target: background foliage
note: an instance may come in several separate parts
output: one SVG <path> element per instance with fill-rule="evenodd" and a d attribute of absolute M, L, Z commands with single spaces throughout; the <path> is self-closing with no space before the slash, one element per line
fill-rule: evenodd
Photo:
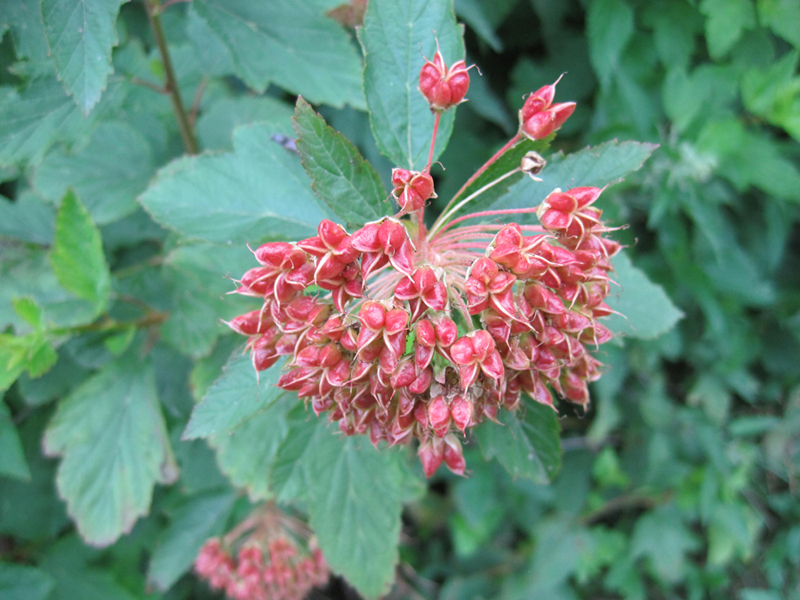
<path fill-rule="evenodd" d="M 392 164 L 418 165 L 429 137 L 414 81 L 423 57 L 434 54 L 433 29 L 449 62 L 462 57 L 461 35 L 447 2 L 373 0 L 357 44 L 352 26 L 363 18 L 361 1 L 334 11 L 338 0 L 199 0 L 160 7 L 116 0 L 4 0 L 0 20 L 0 365 L 0 597 L 31 600 L 203 598 L 211 594 L 188 573 L 199 545 L 238 521 L 254 502 L 273 497 L 306 511 L 333 568 L 368 598 L 392 588 L 395 598 L 703 598 L 769 600 L 800 598 L 800 511 L 796 496 L 800 461 L 800 273 L 797 220 L 800 197 L 800 7 L 794 0 L 456 0 L 468 61 L 481 67 L 455 125 L 444 118 L 437 187 L 441 203 L 514 132 L 522 96 L 568 72 L 558 87 L 558 101 L 576 100 L 579 107 L 554 141 L 541 188 L 517 181 L 494 208 L 536 204 L 555 184 L 604 185 L 635 172 L 603 194 L 601 207 L 614 223 L 632 225 L 618 234 L 630 248 L 615 264 L 622 288 L 614 329 L 628 334 L 601 356 L 609 371 L 595 386 L 587 416 L 564 406 L 558 425 L 529 408 L 514 440 L 487 426 L 467 448 L 469 479 L 440 474 L 426 486 L 403 452 L 377 452 L 360 440 L 335 437 L 270 383 L 276 372 L 262 373 L 261 386 L 220 319 L 249 310 L 224 277 L 251 267 L 246 242 L 311 236 L 319 219 L 335 214 L 355 225 L 390 209 L 317 198 L 297 156 L 285 148 L 297 93 L 310 102 L 372 162 L 383 183 L 364 170 L 362 186 L 385 187 Z M 563 450 L 535 444 L 536 464 L 527 459 L 526 428 L 555 430 L 560 423 Z M 311 146 L 347 145 L 313 119 L 304 121 Z M 356 598 L 358 593 L 338 579 L 316 597 Z M 561 460 L 560 472 L 549 486 L 547 473 Z"/>

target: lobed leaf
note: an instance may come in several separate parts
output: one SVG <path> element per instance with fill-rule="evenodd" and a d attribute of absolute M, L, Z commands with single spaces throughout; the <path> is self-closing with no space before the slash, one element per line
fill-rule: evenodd
<path fill-rule="evenodd" d="M 80 298 L 90 301 L 94 305 L 96 314 L 102 313 L 108 303 L 110 292 L 110 275 L 103 251 L 101 236 L 91 217 L 74 192 L 68 191 L 62 200 L 56 221 L 56 230 L 55 241 L 50 253 L 50 262 L 57 278 L 62 287 Z"/>
<path fill-rule="evenodd" d="M 523 395 L 523 404 L 518 412 L 514 414 L 502 410 L 498 416 L 499 423 L 487 421 L 474 431 L 486 461 L 496 457 L 514 479 L 519 477 L 532 480 L 540 484 L 549 483 L 555 477 L 561 465 L 560 427 L 557 413 L 551 408 L 532 400 L 528 395 Z"/>
<path fill-rule="evenodd" d="M 218 36 L 232 55 L 236 72 L 250 87 L 263 92 L 269 84 L 273 83 L 293 93 L 301 94 L 314 103 L 324 103 L 339 107 L 347 103 L 360 109 L 364 106 L 361 84 L 361 61 L 346 32 L 330 19 L 326 18 L 314 3 L 273 0 L 269 2 L 253 2 L 246 0 L 198 0 L 192 4 L 194 10 Z"/>
<path fill-rule="evenodd" d="M 238 128 L 234 134 L 234 153 L 207 155 L 177 159 L 161 170 L 150 187 L 139 199 L 156 221 L 189 237 L 213 242 L 242 244 L 270 239 L 296 240 L 315 235 L 318 222 L 333 215 L 322 206 L 308 185 L 308 180 L 297 157 L 271 138 L 275 134 L 285 135 L 290 129 L 272 124 L 255 124 Z"/>
<path fill-rule="evenodd" d="M 135 356 L 135 351 L 131 351 L 105 367 L 85 382 L 60 404 L 44 435 L 44 449 L 47 454 L 63 456 L 57 475 L 58 489 L 83 538 L 91 544 L 101 546 L 113 543 L 121 534 L 129 532 L 138 518 L 148 513 L 154 484 L 173 482 L 178 475 L 156 392 L 156 384 L 152 364 Z"/>
<path fill-rule="evenodd" d="M 359 37 L 365 56 L 364 85 L 371 126 L 378 147 L 395 165 L 421 171 L 426 165 L 433 129 L 434 119 L 427 102 L 418 89 L 419 74 L 426 57 L 432 61 L 438 44 L 447 66 L 464 59 L 465 55 L 461 29 L 456 23 L 451 0 L 410 0 L 404 3 L 392 0 L 372 0 L 368 5 L 363 28 L 359 29 Z M 451 109 L 442 114 L 433 160 L 443 152 L 451 135 L 455 111 Z"/>
<path fill-rule="evenodd" d="M 303 165 L 312 182 L 312 188 L 348 226 L 358 227 L 392 213 L 393 203 L 389 198 L 378 174 L 372 165 L 363 158 L 357 148 L 340 133 L 332 129 L 325 121 L 303 98 L 299 96 L 293 122 L 295 131 L 298 137 L 297 148 L 301 156 Z"/>

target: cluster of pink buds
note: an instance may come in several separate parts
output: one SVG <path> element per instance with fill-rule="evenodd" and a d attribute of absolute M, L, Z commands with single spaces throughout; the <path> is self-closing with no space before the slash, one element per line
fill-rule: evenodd
<path fill-rule="evenodd" d="M 260 265 L 244 274 L 236 292 L 263 299 L 261 308 L 236 318 L 228 325 L 248 337 L 253 363 L 258 372 L 271 366 L 282 356 L 289 357 L 277 385 L 308 401 L 318 416 L 324 413 L 347 435 L 366 434 L 376 446 L 382 440 L 391 445 L 420 441 L 418 453 L 426 475 L 431 476 L 443 462 L 457 475 L 465 472 L 461 442 L 467 431 L 485 419 L 496 420 L 500 409 L 517 410 L 522 392 L 553 408 L 552 390 L 568 401 L 585 406 L 589 400 L 587 384 L 600 376 L 599 363 L 587 352 L 613 336 L 597 319 L 611 313 L 604 301 L 610 290 L 611 258 L 621 246 L 604 236 L 610 230 L 601 222 L 601 211 L 593 206 L 602 191 L 594 187 L 552 192 L 538 208 L 479 212 L 447 220 L 466 200 L 442 216 L 427 232 L 422 217 L 425 201 L 434 195 L 430 161 L 424 172 L 397 169 L 393 170 L 394 195 L 402 209 L 397 216 L 369 223 L 351 233 L 328 219 L 319 224 L 318 235 L 295 243 L 271 242 L 253 252 Z M 521 112 L 522 130 L 507 144 L 508 148 L 526 136 L 547 136 L 571 114 L 575 103 L 553 104 L 555 83 L 529 96 Z M 435 111 L 461 101 L 468 85 L 468 75 L 460 62 L 447 71 L 438 51 L 433 63 L 427 61 L 420 76 L 421 90 Z M 542 225 L 499 224 L 494 219 L 502 215 L 529 215 L 536 212 Z M 477 175 L 452 199 L 449 208 Z M 536 172 L 545 164 L 539 156 Z M 479 224 L 464 226 L 467 219 Z"/>
<path fill-rule="evenodd" d="M 223 538 L 211 538 L 204 543 L 195 562 L 195 570 L 200 577 L 207 580 L 211 588 L 225 591 L 226 595 L 234 600 L 303 600 L 312 588 L 326 585 L 330 575 L 325 559 L 304 525 L 279 511 L 274 505 L 267 505 L 267 509 L 247 520 Z"/>
<path fill-rule="evenodd" d="M 560 128 L 574 111 L 576 106 L 575 102 L 552 104 L 555 94 L 555 88 L 560 78 L 555 83 L 541 88 L 528 97 L 519 113 L 520 126 L 519 130 L 521 134 L 533 140 L 544 139 Z"/>

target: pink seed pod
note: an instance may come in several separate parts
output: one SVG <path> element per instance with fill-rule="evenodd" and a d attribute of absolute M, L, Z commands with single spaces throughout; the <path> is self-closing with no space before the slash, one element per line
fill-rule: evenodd
<path fill-rule="evenodd" d="M 429 104 L 432 112 L 442 112 L 464 101 L 470 83 L 468 69 L 464 61 L 455 62 L 448 70 L 440 51 L 436 51 L 433 62 L 427 60 L 421 69 L 419 79 L 419 89 Z"/>

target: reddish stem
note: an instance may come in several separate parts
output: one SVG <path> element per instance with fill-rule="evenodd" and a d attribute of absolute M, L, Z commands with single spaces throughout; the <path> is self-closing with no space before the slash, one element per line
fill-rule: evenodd
<path fill-rule="evenodd" d="M 434 238 L 435 241 L 442 233 L 450 228 L 454 225 L 465 220 L 480 217 L 487 216 L 511 214 L 536 213 L 538 207 L 531 207 L 533 208 L 521 209 L 509 209 L 489 211 L 485 211 L 469 214 L 458 218 L 451 221 L 440 230 L 439 231 Z"/>

